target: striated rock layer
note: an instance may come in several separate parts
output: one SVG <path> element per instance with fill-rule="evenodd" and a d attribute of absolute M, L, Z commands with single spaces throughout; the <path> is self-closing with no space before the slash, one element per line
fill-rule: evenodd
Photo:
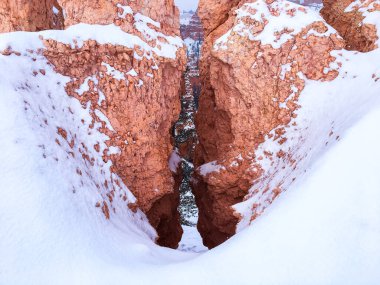
<path fill-rule="evenodd" d="M 186 60 L 184 47 L 179 36 L 179 22 L 178 11 L 172 1 L 114 1 L 110 0 L 98 1 L 81 1 L 63 0 L 59 2 L 65 12 L 65 26 L 70 28 L 60 33 L 49 32 L 40 34 L 44 46 L 34 50 L 30 49 L 26 54 L 42 54 L 58 73 L 70 79 L 65 87 L 67 94 L 80 102 L 85 110 L 89 110 L 92 120 L 91 128 L 100 124 L 99 131 L 107 138 L 92 145 L 75 140 L 76 135 L 62 128 L 56 129 L 59 136 L 74 148 L 81 144 L 81 155 L 85 163 L 92 165 L 94 158 L 87 149 L 95 150 L 96 155 L 100 156 L 105 163 L 110 163 L 110 171 L 122 180 L 98 181 L 97 189 L 104 188 L 103 199 L 96 204 L 108 220 L 116 210 L 113 204 L 116 194 L 114 185 L 125 184 L 138 200 L 134 203 L 128 203 L 129 208 L 134 211 L 141 209 L 147 216 L 151 225 L 157 230 L 158 236 L 157 242 L 161 245 L 176 248 L 182 235 L 177 208 L 179 203 L 179 193 L 168 163 L 172 150 L 170 130 L 180 111 L 179 91 Z M 23 53 L 10 47 L 2 53 L 8 55 Z M 93 26 L 85 24 L 101 24 L 104 26 Z M 85 175 L 82 171 L 78 170 L 78 175 Z M 107 148 L 99 147 L 105 143 Z M 125 196 L 124 201 L 128 202 Z"/>
<path fill-rule="evenodd" d="M 201 64 L 202 92 L 199 111 L 196 120 L 197 130 L 200 142 L 196 150 L 195 164 L 197 168 L 193 184 L 199 210 L 198 228 L 207 247 L 215 247 L 235 234 L 238 223 L 241 230 L 259 215 L 306 170 L 311 156 L 316 155 L 335 138 L 334 127 L 338 120 L 325 118 L 329 125 L 317 126 L 308 108 L 318 108 L 312 96 L 302 95 L 310 91 L 306 87 L 309 82 L 320 82 L 320 86 L 333 85 L 333 93 L 338 89 L 332 82 L 339 80 L 346 80 L 348 72 L 343 74 L 344 61 L 343 50 L 347 43 L 320 17 L 310 9 L 282 0 L 229 1 L 229 10 L 220 7 L 220 1 L 200 1 L 199 13 L 205 29 L 206 37 L 202 52 Z M 364 3 L 360 8 L 369 10 Z M 326 91 L 318 97 L 325 98 Z M 301 100 L 307 101 L 302 105 Z"/>
<path fill-rule="evenodd" d="M 0 32 L 23 31 L 38 31 L 50 29 L 63 29 L 63 15 L 61 7 L 56 0 L 46 0 L 42 1 L 30 0 L 2 0 L 0 3 Z"/>

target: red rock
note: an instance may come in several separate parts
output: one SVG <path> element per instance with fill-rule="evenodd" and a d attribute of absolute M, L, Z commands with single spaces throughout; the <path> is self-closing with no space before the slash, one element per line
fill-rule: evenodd
<path fill-rule="evenodd" d="M 64 29 L 62 9 L 56 0 L 37 1 L 35 0 L 20 0 L 16 1 L 12 0 L 2 0 L 0 3 L 0 32 L 25 31 L 38 31 L 50 29 Z"/>
<path fill-rule="evenodd" d="M 323 0 L 324 8 L 321 10 L 321 14 L 328 23 L 337 29 L 338 33 L 346 40 L 346 49 L 351 50 L 355 50 L 363 52 L 371 51 L 377 48 L 376 43 L 378 39 L 376 27 L 372 24 L 363 23 L 364 16 L 361 9 L 372 11 L 380 11 L 380 3 L 376 0 L 365 0 L 361 1 L 349 0 L 343 0 L 339 1 L 333 0 Z M 353 3 L 353 8 L 348 11 L 344 11 Z"/>
<path fill-rule="evenodd" d="M 226 7 L 221 7 L 208 1 L 201 1 L 199 14 L 206 30 L 206 38 L 202 52 L 201 65 L 202 91 L 199 110 L 196 120 L 197 130 L 200 143 L 197 147 L 195 161 L 197 169 L 194 185 L 200 215 L 198 227 L 206 246 L 215 247 L 232 236 L 241 217 L 234 210 L 232 206 L 243 201 L 255 182 L 267 175 L 261 165 L 261 158 L 256 158 L 258 147 L 273 130 L 277 130 L 273 139 L 283 144 L 286 140 L 286 129 L 296 115 L 298 98 L 304 87 L 304 80 L 296 74 L 301 73 L 311 80 L 332 81 L 338 74 L 333 69 L 328 72 L 323 71 L 336 59 L 330 55 L 330 51 L 343 49 L 345 43 L 335 33 L 329 34 L 327 25 L 321 21 L 314 21 L 294 34 L 292 29 L 273 34 L 272 44 L 278 43 L 275 47 L 254 39 L 249 40 L 244 31 L 248 31 L 256 36 L 260 35 L 270 20 L 285 13 L 291 17 L 307 13 L 306 9 L 292 8 L 284 1 L 266 1 L 250 1 L 249 3 L 261 2 L 269 12 L 267 16 L 249 6 L 243 6 L 245 0 L 238 3 L 231 1 L 228 6 L 242 7 L 247 14 L 262 15 L 256 20 L 248 16 L 237 18 L 235 10 L 225 11 Z M 281 192 L 281 185 L 276 185 L 273 189 L 259 190 L 266 201 L 265 205 L 272 202 Z M 274 154 L 264 151 L 265 158 L 270 161 L 277 159 L 288 160 L 291 166 L 294 162 L 287 152 L 280 151 Z M 242 24 L 247 28 L 242 32 L 232 31 L 225 43 L 217 40 L 233 27 L 237 27 Z M 266 206 L 258 203 L 251 216 L 257 217 Z M 205 172 L 212 164 L 217 165 L 217 170 Z M 281 40 L 284 35 L 289 35 L 287 40 Z M 228 19 L 224 20 L 224 15 L 229 15 Z M 216 22 L 221 24 L 215 28 Z M 297 87 L 295 93 L 292 86 Z"/>
<path fill-rule="evenodd" d="M 148 50 L 143 46 L 126 47 L 121 45 L 101 44 L 94 40 L 88 40 L 79 45 L 76 41 L 73 46 L 50 39 L 43 40 L 45 47 L 41 52 L 54 67 L 57 72 L 72 79 L 65 87 L 67 94 L 81 102 L 84 107 L 90 105 L 90 113 L 92 117 L 92 129 L 96 123 L 101 124 L 100 131 L 109 138 L 105 142 L 108 148 L 100 150 L 99 143 L 91 146 L 81 141 L 81 156 L 87 165 L 92 165 L 95 159 L 89 155 L 89 149 L 98 151 L 104 162 L 112 161 L 110 171 L 120 178 L 137 199 L 136 206 L 129 206 L 135 212 L 137 207 L 145 213 L 150 223 L 158 232 L 158 244 L 175 248 L 183 235 L 178 212 L 179 197 L 178 188 L 169 167 L 168 161 L 173 149 L 170 130 L 178 117 L 180 109 L 179 93 L 186 60 L 185 49 L 179 47 L 173 58 L 162 56 Z M 149 46 L 159 49 L 170 40 L 167 36 L 179 36 L 179 13 L 172 0 L 135 1 L 93 0 L 59 0 L 65 14 L 65 27 L 80 23 L 107 25 L 117 23 L 123 31 L 138 37 Z M 34 31 L 55 28 L 49 19 L 53 4 L 30 1 L 3 1 L 0 5 L 0 16 L 3 22 L 2 31 L 21 30 Z M 107 193 L 101 193 L 104 199 L 97 204 L 106 218 L 111 220 L 113 212 L 114 190 L 106 185 Z M 144 21 L 145 18 L 139 19 L 138 13 L 153 18 L 145 24 L 153 31 L 157 32 L 157 39 L 151 39 L 136 25 L 137 21 Z M 67 131 L 61 128 L 57 130 L 60 137 L 66 140 L 68 136 Z M 79 89 L 83 83 L 87 88 L 80 94 Z M 9 55 L 16 52 L 10 49 L 2 52 Z M 120 74 L 125 78 L 114 77 L 112 72 Z M 117 185 L 121 182 L 111 181 Z M 28 22 L 31 17 L 34 22 Z M 111 149 L 121 150 L 116 152 Z M 126 7 L 130 3 L 131 7 Z"/>
<path fill-rule="evenodd" d="M 118 23 L 120 26 L 121 18 L 116 16 L 124 13 L 123 7 L 130 6 L 134 12 L 138 12 L 153 19 L 153 20 L 161 23 L 160 30 L 167 34 L 178 34 L 179 30 L 179 11 L 174 4 L 174 0 L 148 0 L 138 1 L 116 0 L 100 0 L 96 1 L 90 0 L 83 0 L 79 1 L 69 0 L 60 0 L 60 3 L 65 12 L 65 26 L 70 26 L 78 23 L 99 24 L 103 24 Z M 129 15 L 127 13 L 127 21 L 131 20 Z"/>

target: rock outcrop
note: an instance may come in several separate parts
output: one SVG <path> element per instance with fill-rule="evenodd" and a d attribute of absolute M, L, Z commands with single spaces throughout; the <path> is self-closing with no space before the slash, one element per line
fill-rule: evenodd
<path fill-rule="evenodd" d="M 65 25 L 69 26 L 80 23 L 97 24 L 108 24 L 113 22 L 117 25 L 124 23 L 117 15 L 126 17 L 129 21 L 130 10 L 137 11 L 143 15 L 148 17 L 155 21 L 160 23 L 160 30 L 166 34 L 173 35 L 178 35 L 179 25 L 179 11 L 175 6 L 173 0 L 148 0 L 140 1 L 100 0 L 96 1 L 88 0 L 77 1 L 67 0 L 58 0 L 65 12 Z"/>
<path fill-rule="evenodd" d="M 336 28 L 339 33 L 346 41 L 346 49 L 351 50 L 355 50 L 363 52 L 373 51 L 377 47 L 378 36 L 376 26 L 373 24 L 364 22 L 365 17 L 371 12 L 376 11 L 380 11 L 380 3 L 375 0 L 364 0 L 360 1 L 350 0 L 337 1 L 333 0 L 323 0 L 324 5 L 321 13 L 325 20 L 331 25 Z"/>
<path fill-rule="evenodd" d="M 229 16 L 229 14 L 232 10 L 232 8 L 239 4 L 240 0 L 223 0 L 219 1 L 213 0 L 208 1 L 206 0 L 201 0 L 199 3 L 198 14 L 201 19 L 206 36 L 210 34 L 214 30 L 227 20 Z"/>
<path fill-rule="evenodd" d="M 52 29 L 63 29 L 64 25 L 63 20 L 63 15 L 62 10 L 57 0 L 46 0 L 42 1 L 30 0 L 4 0 L 0 2 L 0 32 L 25 31 L 38 31 Z"/>
<path fill-rule="evenodd" d="M 194 181 L 195 193 L 199 210 L 199 219 L 198 228 L 207 247 L 215 247 L 235 234 L 238 225 L 243 228 L 256 218 L 307 169 L 309 158 L 319 152 L 334 139 L 333 127 L 338 119 L 330 121 L 325 127 L 325 132 L 314 138 L 322 127 L 316 126 L 307 112 L 308 108 L 319 108 L 310 101 L 313 96 L 305 95 L 308 82 L 324 82 L 325 84 L 346 78 L 341 70 L 344 60 L 341 52 L 347 43 L 320 17 L 314 12 L 286 1 L 280 0 L 228 1 L 228 5 L 221 8 L 218 1 L 201 1 L 199 14 L 205 28 L 206 37 L 202 52 L 201 67 L 202 89 L 199 112 L 196 119 L 197 130 L 200 142 L 196 150 L 195 164 L 197 168 Z M 345 1 L 330 1 L 343 3 Z"/>
<path fill-rule="evenodd" d="M 179 92 L 186 59 L 184 46 L 180 38 L 178 9 L 174 5 L 173 1 L 115 1 L 111 0 L 95 1 L 81 1 L 63 0 L 59 2 L 64 12 L 67 31 L 42 33 L 35 36 L 40 36 L 44 47 L 26 53 L 27 55 L 42 54 L 58 73 L 67 77 L 69 81 L 65 87 L 67 94 L 80 102 L 85 110 L 89 110 L 93 126 L 101 125 L 99 130 L 104 136 L 101 141 L 91 146 L 82 141 L 81 154 L 85 163 L 91 165 L 95 159 L 87 149 L 94 149 L 104 162 L 110 164 L 110 172 L 122 180 L 98 181 L 105 190 L 104 199 L 96 204 L 108 220 L 114 212 L 115 184 L 124 183 L 137 199 L 136 203 L 129 203 L 129 208 L 134 211 L 141 209 L 147 216 L 152 226 L 157 230 L 158 236 L 157 244 L 176 248 L 182 235 L 177 208 L 179 204 L 179 194 L 168 162 L 173 149 L 171 142 L 171 128 L 178 117 L 180 110 Z M 75 134 L 59 128 L 56 132 L 74 148 L 80 143 L 76 141 Z M 10 46 L 3 54 L 19 54 L 24 52 L 15 50 Z M 102 143 L 106 143 L 107 148 L 101 148 Z M 102 24 L 94 26 L 89 24 Z"/>

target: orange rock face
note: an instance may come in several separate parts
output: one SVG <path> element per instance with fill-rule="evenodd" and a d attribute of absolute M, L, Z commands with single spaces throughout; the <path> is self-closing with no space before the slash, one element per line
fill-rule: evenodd
<path fill-rule="evenodd" d="M 217 28 L 229 18 L 229 14 L 236 5 L 242 1 L 238 0 L 220 0 L 222 1 L 214 0 L 199 0 L 198 16 L 201 18 L 204 29 L 206 35 L 208 35 Z"/>
<path fill-rule="evenodd" d="M 287 128 L 291 125 L 299 107 L 298 100 L 305 85 L 305 80 L 332 81 L 339 72 L 328 67 L 336 60 L 330 53 L 342 49 L 345 43 L 322 21 L 312 21 L 301 27 L 297 24 L 285 28 L 279 32 L 271 32 L 270 22 L 285 16 L 287 21 L 297 23 L 297 19 L 308 19 L 309 15 L 307 10 L 283 1 L 251 1 L 246 4 L 240 3 L 237 10 L 222 24 L 215 29 L 209 18 L 215 14 L 218 23 L 225 10 L 210 11 L 210 6 L 218 10 L 218 5 L 209 6 L 199 13 L 208 33 L 203 49 L 201 63 L 202 92 L 199 111 L 196 122 L 200 142 L 196 151 L 196 161 L 197 171 L 194 186 L 200 214 L 198 228 L 202 235 L 206 246 L 215 247 L 232 236 L 241 217 L 235 212 L 232 206 L 243 201 L 251 188 L 269 175 L 262 166 L 261 160 L 283 159 L 290 170 L 298 164 L 291 154 L 280 150 L 275 153 L 267 152 L 259 153 L 259 146 L 269 138 L 281 146 L 287 141 Z M 279 194 L 283 190 L 280 184 L 265 190 L 260 183 L 257 193 L 266 202 L 257 204 L 252 211 L 253 218 L 260 214 Z"/>
<path fill-rule="evenodd" d="M 358 1 L 352 0 L 344 0 L 340 1 L 332 0 L 324 0 L 323 2 L 324 6 L 321 13 L 325 20 L 331 25 L 336 28 L 339 33 L 346 41 L 346 49 L 351 50 L 355 50 L 363 52 L 367 52 L 377 48 L 376 43 L 378 39 L 376 27 L 372 24 L 363 23 L 364 16 L 363 11 L 380 11 L 380 3 L 375 0 L 362 0 Z"/>
<path fill-rule="evenodd" d="M 101 0 L 97 1 L 87 0 L 78 1 L 68 0 L 60 0 L 60 3 L 65 12 L 65 25 L 69 26 L 80 23 L 97 24 L 109 24 L 115 22 L 116 24 L 120 24 L 120 18 L 115 15 L 130 15 L 124 7 L 129 7 L 133 10 L 151 18 L 154 21 L 160 22 L 161 26 L 160 29 L 167 34 L 174 34 L 178 35 L 179 27 L 179 10 L 175 6 L 173 0 L 154 0 L 150 1 L 146 0 L 142 1 L 114 0 Z"/>
<path fill-rule="evenodd" d="M 105 163 L 111 162 L 110 171 L 120 178 L 137 199 L 136 204 L 129 204 L 131 210 L 141 209 L 147 216 L 151 225 L 157 230 L 158 236 L 157 244 L 176 248 L 182 236 L 179 214 L 177 210 L 179 202 L 178 186 L 169 167 L 169 159 L 173 149 L 170 131 L 180 112 L 179 92 L 186 61 L 185 49 L 180 38 L 178 10 L 171 1 L 164 0 L 146 1 L 85 1 L 62 0 L 60 3 L 64 12 L 66 27 L 80 23 L 109 25 L 107 26 L 85 26 L 86 31 L 69 43 L 60 43 L 60 36 L 53 39 L 45 38 L 41 33 L 44 49 L 31 52 L 42 53 L 58 73 L 68 77 L 70 81 L 65 87 L 67 94 L 80 101 L 83 107 L 90 110 L 93 125 L 102 124 L 100 130 L 104 137 L 107 149 L 100 149 L 99 144 L 85 145 L 81 148 L 82 159 L 90 166 L 95 160 L 86 150 L 95 150 Z M 120 183 L 116 180 L 111 184 L 107 181 L 101 182 L 107 190 L 105 201 L 99 201 L 97 205 L 107 219 L 112 218 L 115 192 L 112 185 Z M 60 129 L 56 132 L 71 145 L 75 145 L 75 134 L 68 134 L 66 130 Z M 115 37 L 108 33 L 118 33 L 117 40 L 122 44 L 111 44 Z M 34 28 L 21 26 L 20 29 L 31 30 L 39 30 L 37 23 Z M 18 52 L 10 49 L 2 53 L 7 55 Z M 77 28 L 73 27 L 71 31 L 75 35 Z M 101 39 L 91 39 L 92 34 Z M 66 36 L 66 31 L 62 31 L 60 35 Z M 27 17 L 22 13 L 21 18 Z M 84 36 L 84 40 L 77 40 Z"/>
<path fill-rule="evenodd" d="M 56 0 L 34 1 L 36 0 L 2 0 L 0 3 L 0 32 L 25 31 L 38 31 L 50 29 L 63 29 L 63 16 L 61 7 Z"/>

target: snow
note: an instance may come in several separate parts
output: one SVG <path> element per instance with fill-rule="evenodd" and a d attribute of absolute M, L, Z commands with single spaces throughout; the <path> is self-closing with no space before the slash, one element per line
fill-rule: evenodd
<path fill-rule="evenodd" d="M 107 63 L 102 62 L 102 65 L 106 67 L 107 69 L 107 75 L 111 76 L 118 80 L 126 80 L 125 75 L 124 73 L 118 70 L 117 70 L 113 67 Z"/>
<path fill-rule="evenodd" d="M 53 12 L 56 16 L 57 15 L 59 14 L 59 10 L 55 7 L 53 5 Z"/>
<path fill-rule="evenodd" d="M 250 189 L 251 194 L 258 188 L 264 189 L 263 184 L 274 190 L 279 184 L 284 189 L 288 189 L 294 178 L 301 176 L 303 172 L 308 171 L 310 166 L 345 134 L 346 130 L 362 117 L 374 106 L 379 104 L 380 83 L 373 78 L 373 74 L 380 74 L 380 68 L 377 63 L 380 56 L 380 49 L 367 53 L 360 53 L 349 51 L 341 51 L 332 53 L 343 66 L 339 69 L 339 77 L 330 82 L 323 82 L 308 80 L 300 72 L 299 77 L 304 79 L 306 83 L 305 87 L 301 94 L 299 103 L 302 107 L 297 112 L 297 116 L 286 130 L 288 140 L 282 145 L 268 136 L 256 153 L 258 157 L 262 155 L 265 159 L 259 163 L 265 171 L 267 175 Z M 242 203 L 235 206 L 236 210 L 243 214 L 244 218 L 237 227 L 241 230 L 249 225 L 252 205 L 261 204 L 257 211 L 262 212 L 269 204 L 265 192 L 254 195 Z M 288 166 L 287 160 L 274 160 L 264 155 L 266 150 L 275 154 L 281 150 L 287 153 L 292 153 L 292 158 L 297 160 L 298 164 L 295 170 Z M 274 135 L 276 130 L 272 130 L 271 135 Z M 284 169 L 278 173 L 276 169 Z"/>
<path fill-rule="evenodd" d="M 255 1 L 251 3 L 246 3 L 236 11 L 237 16 L 236 18 L 234 27 L 218 39 L 215 43 L 214 49 L 227 49 L 226 45 L 232 34 L 238 34 L 251 40 L 260 41 L 262 45 L 272 45 L 272 47 L 278 49 L 287 41 L 300 32 L 305 27 L 316 21 L 324 21 L 318 13 L 318 12 L 311 9 L 299 10 L 300 5 L 283 0 L 279 0 L 269 5 L 264 1 Z M 247 17 L 265 26 L 263 31 L 257 34 L 252 33 L 251 29 L 246 26 L 243 21 Z M 277 10 L 281 11 L 295 9 L 295 13 L 293 17 L 288 13 L 283 12 L 277 17 L 273 17 L 271 14 L 271 10 Z M 332 27 L 328 26 L 328 30 L 323 35 L 328 36 L 334 33 L 335 31 Z M 276 34 L 279 33 L 285 29 L 292 32 L 281 34 L 280 38 L 278 39 Z M 266 19 L 270 19 L 269 23 L 265 23 Z M 253 13 L 252 11 L 258 11 Z"/>
<path fill-rule="evenodd" d="M 177 173 L 178 167 L 182 160 L 177 149 L 173 151 L 169 159 L 169 168 L 173 173 Z"/>
<path fill-rule="evenodd" d="M 343 139 L 310 168 L 309 174 L 305 175 L 249 228 L 215 249 L 201 255 L 190 252 L 182 252 L 158 247 L 132 222 L 128 212 L 122 212 L 108 223 L 94 207 L 94 187 L 78 187 L 76 194 L 71 191 L 72 182 L 70 178 L 72 163 L 58 163 L 41 159 L 41 151 L 37 146 L 42 142 L 59 156 L 63 151 L 53 144 L 48 144 L 53 133 L 39 127 L 39 120 L 30 120 L 24 110 L 23 98 L 12 90 L 21 77 L 14 79 L 6 74 L 25 68 L 25 63 L 20 65 L 11 65 L 11 70 L 0 69 L 1 75 L 0 134 L 0 148 L 1 172 L 0 187 L 2 194 L 0 201 L 0 250 L 2 257 L 0 261 L 0 284 L 118 284 L 125 281 L 137 284 L 202 284 L 206 279 L 208 284 L 304 284 L 360 284 L 377 285 L 380 275 L 378 269 L 380 265 L 380 202 L 380 179 L 378 173 L 380 166 L 380 151 L 378 147 L 380 112 L 379 105 L 347 132 Z M 54 98 L 63 104 L 68 104 L 78 112 L 82 110 L 75 100 L 64 96 L 62 88 Z M 43 94 L 27 93 L 35 98 L 29 104 L 49 104 Z M 0 57 L 0 65 L 18 59 Z M 52 70 L 48 70 L 47 75 L 62 80 Z M 55 118 L 65 122 L 66 116 Z M 48 82 L 41 77 L 38 82 Z M 186 238 L 192 240 L 191 232 Z"/>
<path fill-rule="evenodd" d="M 214 162 L 210 162 L 203 165 L 199 168 L 199 172 L 202 176 L 206 176 L 211 173 L 214 172 L 218 172 L 222 170 L 225 170 L 225 167 L 221 165 L 218 164 L 217 161 L 212 161 Z"/>
<path fill-rule="evenodd" d="M 69 44 L 74 48 L 83 46 L 83 42 L 89 40 L 95 40 L 100 44 L 105 44 L 122 45 L 132 49 L 137 46 L 144 50 L 144 56 L 150 60 L 152 52 L 159 56 L 172 59 L 176 58 L 176 53 L 178 49 L 183 47 L 183 41 L 178 37 L 168 36 L 153 30 L 147 24 L 153 21 L 144 22 L 148 17 L 142 17 L 137 15 L 138 22 L 136 26 L 144 37 L 142 38 L 135 35 L 126 33 L 117 26 L 113 24 L 107 25 L 99 25 L 79 24 L 71 26 L 64 31 L 54 30 L 42 31 L 38 33 L 17 32 L 11 33 L 0 34 L 0 50 L 5 50 L 11 45 L 15 51 L 25 50 L 25 42 L 29 41 L 28 48 L 35 50 L 43 48 L 43 42 L 39 39 L 39 35 L 46 39 L 56 40 L 62 43 Z M 148 43 L 148 40 L 164 38 L 152 48 Z"/>
<path fill-rule="evenodd" d="M 127 14 L 132 14 L 133 16 L 133 11 L 131 7 L 129 6 L 124 6 L 120 4 L 117 4 L 117 7 L 123 10 L 123 13 L 118 15 L 120 18 L 125 18 Z"/>
<path fill-rule="evenodd" d="M 81 97 L 84 93 L 89 91 L 90 90 L 89 83 L 90 80 L 96 84 L 98 83 L 96 76 L 89 76 L 91 77 L 87 77 L 84 82 L 79 88 L 80 89 L 75 90 Z"/>
<path fill-rule="evenodd" d="M 181 242 L 180 242 L 178 250 L 186 252 L 191 252 L 202 253 L 208 251 L 208 247 L 207 249 L 201 242 L 201 238 L 199 233 L 196 227 L 192 227 L 183 225 L 182 227 L 184 231 Z"/>
<path fill-rule="evenodd" d="M 101 105 L 106 99 L 105 94 L 100 90 L 98 90 L 99 96 L 99 98 L 97 103 L 100 107 Z"/>
<path fill-rule="evenodd" d="M 186 46 L 189 47 L 191 47 L 195 42 L 196 41 L 191 38 L 186 38 L 184 41 Z"/>
<path fill-rule="evenodd" d="M 131 70 L 126 73 L 126 74 L 134 77 L 138 76 L 137 71 L 136 73 L 135 69 L 132 68 Z"/>
<path fill-rule="evenodd" d="M 105 123 L 107 128 L 112 131 L 115 131 L 108 119 L 100 110 L 96 109 L 95 112 L 96 116 L 103 122 Z"/>

